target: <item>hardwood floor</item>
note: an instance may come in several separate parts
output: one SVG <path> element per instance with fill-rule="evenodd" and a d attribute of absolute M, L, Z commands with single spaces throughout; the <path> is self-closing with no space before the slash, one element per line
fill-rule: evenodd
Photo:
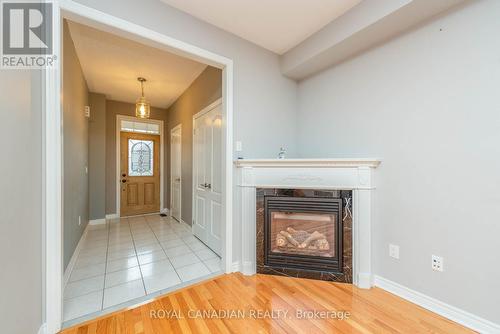
<path fill-rule="evenodd" d="M 61 334 L 74 334 L 207 333 L 388 333 L 473 333 L 470 330 L 380 289 L 362 290 L 347 284 L 264 275 L 246 276 L 236 273 L 218 277 L 158 298 L 148 303 L 114 313 L 64 330 Z M 305 314 L 304 311 L 318 311 Z"/>

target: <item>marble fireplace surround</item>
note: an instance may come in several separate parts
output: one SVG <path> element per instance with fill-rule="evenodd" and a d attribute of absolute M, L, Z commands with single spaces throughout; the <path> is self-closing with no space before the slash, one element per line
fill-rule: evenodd
<path fill-rule="evenodd" d="M 353 245 L 353 284 L 361 288 L 370 288 L 372 284 L 371 241 L 372 199 L 375 188 L 373 177 L 373 170 L 380 164 L 381 160 L 368 158 L 352 158 L 348 159 L 246 159 L 234 161 L 237 168 L 237 184 L 240 190 L 240 197 L 242 232 L 242 258 L 241 271 L 246 275 L 252 275 L 256 273 L 256 188 L 304 189 L 347 190 L 352 190 L 353 225 L 352 229 Z"/>

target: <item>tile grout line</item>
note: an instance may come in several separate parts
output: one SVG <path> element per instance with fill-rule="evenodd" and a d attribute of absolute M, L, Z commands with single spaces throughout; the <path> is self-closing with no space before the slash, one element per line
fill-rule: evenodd
<path fill-rule="evenodd" d="M 141 268 L 140 267 L 139 261 L 139 257 L 135 243 L 134 234 L 133 236 L 132 230 L 130 225 L 130 221 L 127 219 L 131 235 L 135 253 L 138 265 L 142 283 L 145 295 L 147 295 L 144 279 Z M 144 216 L 141 216 L 146 222 L 147 224 L 150 229 L 149 224 Z"/>
<path fill-rule="evenodd" d="M 191 248 L 189 244 L 184 241 L 182 237 L 179 237 L 190 250 L 199 260 L 209 272 L 210 273 L 212 273 L 210 269 L 204 262 L 206 260 L 202 260 L 198 255 L 195 250 Z M 212 251 L 213 253 L 213 250 L 200 240 L 196 237 L 192 231 L 189 231 L 193 237 L 194 237 L 206 247 Z M 187 264 L 189 265 L 184 265 L 179 267 L 179 269 L 182 268 L 186 267 L 193 264 Z M 174 267 L 174 269 L 177 273 L 177 268 Z"/>
<path fill-rule="evenodd" d="M 186 244 L 188 247 L 200 261 L 209 272 L 210 273 L 212 273 L 210 269 L 198 255 L 195 250 L 192 249 L 189 244 L 186 243 Z M 202 244 L 213 252 L 213 250 L 202 242 L 202 241 L 197 238 Z M 196 235 L 195 237 L 193 233 L 192 235 L 196 238 Z M 215 252 L 214 253 L 215 255 Z"/>
<path fill-rule="evenodd" d="M 163 251 L 165 255 L 167 260 L 170 264 L 174 270 L 181 283 L 182 283 L 182 280 L 179 275 L 177 271 L 170 260 L 169 256 L 166 253 L 165 249 L 164 249 L 162 244 L 158 238 L 155 232 L 151 227 L 151 226 L 147 220 L 146 218 L 146 221 L 150 229 L 152 230 L 153 234 L 158 242 Z M 160 222 L 162 217 L 160 215 Z M 141 270 L 141 276 L 142 274 L 142 268 Z M 175 232 L 174 230 L 175 235 L 177 235 Z"/>

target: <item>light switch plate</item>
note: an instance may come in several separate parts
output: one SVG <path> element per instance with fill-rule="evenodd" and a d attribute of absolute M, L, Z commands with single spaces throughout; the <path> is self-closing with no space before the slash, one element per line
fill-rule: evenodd
<path fill-rule="evenodd" d="M 396 259 L 399 259 L 399 247 L 398 245 L 390 244 L 389 247 L 389 256 Z"/>
<path fill-rule="evenodd" d="M 242 142 L 240 141 L 236 141 L 236 150 L 237 152 L 241 152 L 242 150 Z"/>

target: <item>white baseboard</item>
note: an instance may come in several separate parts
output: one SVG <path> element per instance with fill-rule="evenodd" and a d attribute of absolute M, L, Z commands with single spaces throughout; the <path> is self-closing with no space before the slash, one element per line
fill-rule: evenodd
<path fill-rule="evenodd" d="M 108 219 L 113 219 L 120 218 L 120 215 L 116 213 L 112 214 L 106 214 L 105 218 Z"/>
<path fill-rule="evenodd" d="M 91 225 L 99 225 L 106 224 L 106 219 L 104 218 L 99 219 L 89 220 L 88 224 Z"/>
<path fill-rule="evenodd" d="M 443 302 L 399 284 L 379 276 L 374 276 L 374 285 L 398 296 L 442 316 L 481 333 L 500 333 L 500 325 Z"/>
<path fill-rule="evenodd" d="M 181 218 L 181 223 L 185 225 L 185 226 L 191 230 L 192 228 L 192 226 L 187 223 L 183 220 Z"/>
<path fill-rule="evenodd" d="M 80 239 L 74 251 L 66 269 L 64 272 L 63 281 L 63 291 L 69 280 L 70 276 L 70 275 L 75 265 L 77 259 L 82 247 L 83 247 L 83 243 L 85 239 L 90 226 L 91 226 L 90 222 L 89 222 L 84 230 Z"/>

